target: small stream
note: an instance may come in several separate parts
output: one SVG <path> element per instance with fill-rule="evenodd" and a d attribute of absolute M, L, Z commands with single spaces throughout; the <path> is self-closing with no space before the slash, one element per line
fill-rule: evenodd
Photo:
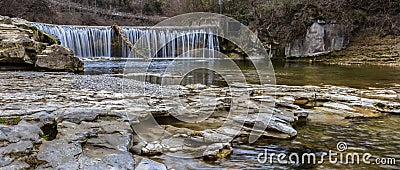
<path fill-rule="evenodd" d="M 344 120 L 340 123 L 318 122 L 310 120 L 298 123 L 295 126 L 298 132 L 298 136 L 291 140 L 260 139 L 255 143 L 251 144 L 247 143 L 248 138 L 239 138 L 234 140 L 232 145 L 234 149 L 232 154 L 229 158 L 215 162 L 205 162 L 199 159 L 178 159 L 164 155 L 151 158 L 157 161 L 160 161 L 168 165 L 174 165 L 183 169 L 188 168 L 214 168 L 249 169 L 271 168 L 278 169 L 307 169 L 326 168 L 333 169 L 352 168 L 379 169 L 383 168 L 396 169 L 400 169 L 400 116 L 396 115 L 390 115 L 381 118 Z M 296 85 L 329 85 L 353 87 L 362 89 L 378 87 L 400 91 L 400 68 L 381 66 L 371 66 L 367 65 L 353 66 L 324 65 L 318 64 L 275 62 L 274 67 L 277 84 Z M 311 164 L 279 164 L 274 157 L 273 164 L 269 163 L 260 163 L 257 159 L 258 155 L 268 149 L 268 153 L 284 153 L 288 155 L 292 153 L 296 153 L 300 155 L 304 153 L 314 153 L 318 157 L 330 150 L 337 152 L 337 142 L 345 142 L 349 148 L 343 153 L 371 153 L 372 158 L 395 158 L 397 165 L 369 165 L 361 163 L 360 165 L 347 165 L 333 164 L 326 160 L 324 163 L 315 165 Z M 85 70 L 85 74 L 123 74 L 123 68 L 125 65 L 125 61 L 107 60 L 105 61 L 85 61 L 86 66 Z M 196 70 L 186 76 L 182 84 L 200 83 L 209 85 L 226 86 L 223 78 L 216 73 L 208 70 Z M 250 78 L 255 76 L 254 69 L 248 61 L 236 61 L 246 76 L 251 77 L 246 80 L 250 83 L 257 83 L 257 78 Z M 170 61 L 158 61 L 154 66 L 149 68 L 150 72 L 158 73 L 166 67 Z M 159 83 L 161 78 L 156 76 L 147 80 L 153 83 Z M 132 65 L 138 67 L 145 67 L 144 62 L 136 61 Z M 237 74 L 233 70 L 232 74 Z"/>

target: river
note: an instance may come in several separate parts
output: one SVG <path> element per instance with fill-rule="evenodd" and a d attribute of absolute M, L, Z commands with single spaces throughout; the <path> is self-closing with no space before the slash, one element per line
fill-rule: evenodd
<path fill-rule="evenodd" d="M 400 87 L 400 68 L 396 67 L 365 65 L 329 65 L 321 64 L 299 63 L 293 63 L 274 61 L 273 66 L 276 80 L 276 84 L 289 85 L 327 85 L 344 86 L 358 88 L 381 87 Z M 123 74 L 124 69 L 126 62 L 125 60 L 87 60 L 85 63 L 85 74 Z M 242 70 L 243 74 L 249 77 L 248 83 L 256 83 L 256 78 L 255 73 L 250 61 L 235 61 Z M 194 79 L 189 81 L 190 76 L 201 79 L 209 75 L 210 71 L 199 70 L 201 71 L 195 71 L 184 79 L 189 82 L 195 83 Z M 171 61 L 156 61 L 155 67 L 149 69 L 150 72 L 161 72 L 163 68 L 166 68 Z M 141 70 L 147 66 L 145 62 L 139 60 L 135 61 L 128 61 L 130 65 L 136 67 L 137 70 Z M 218 78 L 214 78 L 214 84 L 218 84 Z M 204 62 L 204 60 L 198 60 L 198 62 Z"/>
<path fill-rule="evenodd" d="M 396 115 L 390 115 L 385 117 L 364 119 L 352 119 L 337 123 L 321 122 L 310 119 L 296 124 L 295 127 L 298 132 L 297 137 L 290 140 L 260 139 L 256 142 L 252 144 L 247 143 L 247 138 L 238 138 L 233 141 L 233 154 L 228 158 L 214 162 L 205 162 L 199 159 L 177 159 L 166 155 L 152 157 L 153 160 L 159 161 L 169 165 L 186 168 L 221 168 L 244 169 L 274 168 L 275 169 L 303 169 L 328 168 L 332 169 L 353 168 L 378 169 L 382 168 L 399 169 L 400 157 L 399 153 L 400 147 L 400 116 Z M 375 88 L 381 88 L 390 89 L 400 92 L 400 68 L 384 66 L 358 65 L 353 65 L 349 66 L 300 63 L 274 62 L 274 67 L 276 82 L 278 84 L 293 85 L 314 85 L 318 86 L 325 85 L 346 86 L 360 89 Z M 275 155 L 282 153 L 289 155 L 294 153 L 300 155 L 304 153 L 314 153 L 319 161 L 320 156 L 330 150 L 339 153 L 337 146 L 338 142 L 345 142 L 349 148 L 343 153 L 357 153 L 361 154 L 370 153 L 373 158 L 395 158 L 398 165 L 381 165 L 373 164 L 369 165 L 361 162 L 361 165 L 343 165 L 331 163 L 326 158 L 322 164 L 280 164 L 275 157 L 272 164 L 270 162 L 260 163 L 257 158 L 260 153 L 264 153 L 266 148 L 269 154 L 274 153 Z M 86 67 L 85 74 L 122 74 L 125 65 L 125 61 L 117 60 L 108 60 L 104 61 L 85 61 Z M 206 70 L 197 70 L 185 76 L 185 79 L 180 84 L 199 83 L 213 85 L 224 86 L 223 78 L 214 72 Z M 257 82 L 257 78 L 254 78 L 254 69 L 248 61 L 235 61 L 239 66 L 245 75 L 249 77 L 248 82 L 253 83 Z M 171 61 L 157 61 L 156 67 L 149 67 L 150 72 L 157 73 L 168 65 Z M 145 67 L 144 62 L 134 61 L 128 61 L 138 68 Z M 147 80 L 153 83 L 159 83 L 161 78 L 156 76 Z"/>

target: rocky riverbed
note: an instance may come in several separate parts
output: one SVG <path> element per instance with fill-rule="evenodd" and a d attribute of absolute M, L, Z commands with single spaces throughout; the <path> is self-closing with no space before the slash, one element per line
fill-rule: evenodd
<path fill-rule="evenodd" d="M 367 119 L 373 117 L 382 117 L 388 114 L 400 114 L 400 90 L 395 88 L 389 89 L 378 88 L 360 89 L 332 86 L 302 86 L 234 84 L 230 87 L 205 86 L 200 84 L 192 85 L 163 87 L 140 82 L 119 76 L 103 75 L 79 75 L 67 73 L 35 72 L 0 72 L 0 125 L 1 151 L 0 166 L 6 169 L 26 169 L 30 168 L 43 169 L 53 168 L 70 169 L 162 169 L 179 168 L 178 164 L 163 164 L 152 156 L 163 154 L 177 156 L 173 159 L 191 158 L 207 161 L 217 161 L 232 154 L 232 144 L 237 136 L 248 137 L 252 133 L 265 138 L 275 138 L 288 141 L 298 135 L 294 125 L 300 121 L 317 121 L 334 124 L 338 124 L 354 119 Z M 151 120 L 157 121 L 160 126 L 147 126 Z"/>

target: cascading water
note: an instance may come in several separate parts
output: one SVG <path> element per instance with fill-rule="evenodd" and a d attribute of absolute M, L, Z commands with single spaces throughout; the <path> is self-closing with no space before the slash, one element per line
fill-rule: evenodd
<path fill-rule="evenodd" d="M 77 26 L 57 25 L 37 23 L 31 23 L 40 29 L 56 37 L 60 40 L 61 45 L 65 46 L 69 48 L 73 51 L 76 56 L 81 57 L 107 57 L 111 56 L 112 32 L 111 27 L 89 27 Z"/>
<path fill-rule="evenodd" d="M 220 14 L 222 14 L 222 0 L 219 0 L 219 4 Z"/>
<path fill-rule="evenodd" d="M 219 51 L 219 44 L 218 37 L 213 34 L 217 34 L 215 29 L 211 28 L 201 28 L 186 30 L 169 29 L 165 28 L 151 29 L 143 30 L 139 28 L 131 27 L 123 27 L 123 31 L 130 41 L 134 43 L 139 42 L 138 46 L 145 47 L 149 47 L 153 49 L 159 49 L 155 55 L 150 50 L 148 53 L 150 59 L 154 56 L 158 58 L 174 58 L 180 55 L 184 58 L 190 58 L 194 55 L 191 54 L 191 50 L 202 48 L 206 48 L 211 50 L 211 51 L 215 50 Z M 125 57 L 129 55 L 130 49 L 125 45 L 123 45 L 123 49 L 122 56 Z M 209 57 L 214 58 L 214 54 L 210 51 Z M 135 54 L 132 54 L 134 58 L 136 58 Z M 205 53 L 202 58 L 206 58 Z M 140 39 L 142 35 L 144 39 Z"/>
<path fill-rule="evenodd" d="M 138 46 L 149 48 L 147 50 L 161 48 L 155 53 L 148 51 L 149 58 L 174 58 L 180 55 L 185 58 L 191 58 L 193 55 L 190 50 L 202 48 L 210 49 L 209 54 L 203 54 L 203 58 L 214 58 L 214 50 L 219 51 L 219 43 L 216 29 L 212 27 L 192 27 L 188 28 L 158 27 L 154 28 L 138 27 L 122 27 L 122 30 L 130 41 L 133 43 L 140 43 Z M 75 26 L 57 25 L 37 23 L 31 23 L 40 29 L 48 33 L 53 35 L 59 39 L 62 45 L 71 48 L 74 52 L 74 54 L 80 57 L 124 57 L 141 58 L 137 53 L 130 54 L 130 48 L 123 43 L 122 42 L 120 56 L 111 56 L 113 50 L 112 46 L 115 34 L 110 27 L 101 26 L 91 27 Z"/>

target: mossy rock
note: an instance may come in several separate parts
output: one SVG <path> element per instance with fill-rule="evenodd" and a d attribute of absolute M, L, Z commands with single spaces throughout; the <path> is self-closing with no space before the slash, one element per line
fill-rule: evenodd
<path fill-rule="evenodd" d="M 59 44 L 58 40 L 54 37 L 52 35 L 48 34 L 41 30 L 37 27 L 33 25 L 33 26 L 26 24 L 19 24 L 15 26 L 19 26 L 17 27 L 28 30 L 31 30 L 33 33 L 34 39 L 37 41 L 49 44 L 49 45 L 58 44 Z"/>
<path fill-rule="evenodd" d="M 50 35 L 39 29 L 35 26 L 33 26 L 25 24 L 19 24 L 21 25 L 16 25 L 20 28 L 27 29 L 33 31 L 35 40 L 51 45 L 55 44 L 59 44 L 59 42 L 54 36 Z"/>
<path fill-rule="evenodd" d="M 17 125 L 21 120 L 21 118 L 19 117 L 10 118 L 6 118 L 2 117 L 1 119 L 0 117 L 0 124 L 9 125 Z"/>
<path fill-rule="evenodd" d="M 31 29 L 32 30 L 36 33 L 37 33 L 38 37 L 38 40 L 42 42 L 47 43 L 50 45 L 57 44 L 59 44 L 58 40 L 54 37 L 53 36 L 48 34 L 43 31 L 38 29 L 36 26 L 32 26 Z"/>

